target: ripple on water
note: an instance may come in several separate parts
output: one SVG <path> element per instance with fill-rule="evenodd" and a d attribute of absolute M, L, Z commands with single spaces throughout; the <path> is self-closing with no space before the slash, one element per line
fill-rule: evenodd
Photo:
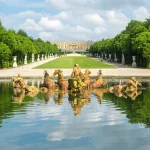
<path fill-rule="evenodd" d="M 1 125 L 0 130 L 0 146 L 4 149 L 11 149 L 11 147 L 18 147 L 22 150 L 23 149 L 34 149 L 36 146 L 36 149 L 45 147 L 45 149 L 58 149 L 62 150 L 66 149 L 73 150 L 78 150 L 85 149 L 89 150 L 93 149 L 97 150 L 102 149 L 113 149 L 117 150 L 124 149 L 122 150 L 129 149 L 128 150 L 140 148 L 139 150 L 145 150 L 144 148 L 150 149 L 149 142 L 150 133 L 149 130 L 149 99 L 149 92 L 144 89 L 144 92 L 148 95 L 142 95 L 141 97 L 134 101 L 122 99 L 120 98 L 116 100 L 114 96 L 107 94 L 99 101 L 95 94 L 91 94 L 90 97 L 91 101 L 81 101 L 84 103 L 76 103 L 76 99 L 70 100 L 67 94 L 62 99 L 61 103 L 57 103 L 52 97 L 45 103 L 44 97 L 35 97 L 31 99 L 25 99 L 25 101 L 17 103 L 11 103 L 11 99 L 7 104 L 5 101 L 1 104 L 0 125 Z M 75 115 L 75 110 L 79 110 L 79 113 Z M 148 125 L 147 129 L 146 130 L 145 125 Z"/>

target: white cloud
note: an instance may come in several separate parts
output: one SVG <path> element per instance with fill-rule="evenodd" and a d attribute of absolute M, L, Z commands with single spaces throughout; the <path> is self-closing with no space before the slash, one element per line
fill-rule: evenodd
<path fill-rule="evenodd" d="M 65 12 L 60 12 L 57 16 L 56 14 L 56 18 L 61 19 L 68 19 L 68 14 Z"/>
<path fill-rule="evenodd" d="M 51 32 L 39 32 L 39 37 L 45 41 L 49 41 L 47 40 L 51 41 L 55 41 L 55 38 Z"/>
<path fill-rule="evenodd" d="M 18 29 L 21 27 L 22 27 L 22 25 L 27 23 L 29 21 L 25 21 L 29 19 L 30 21 L 30 19 L 33 20 L 34 23 L 36 19 L 37 20 L 39 19 L 44 15 L 41 13 L 37 13 L 33 11 L 27 10 L 28 11 L 21 12 L 14 14 L 7 14 L 9 15 L 2 14 L 0 17 L 2 21 L 2 22 L 6 28 L 13 28 L 17 30 Z M 36 29 L 35 31 L 37 31 Z"/>
<path fill-rule="evenodd" d="M 42 31 L 43 30 L 37 23 L 36 24 L 34 20 L 30 19 L 26 19 L 25 23 L 20 26 L 20 28 L 30 31 Z"/>
<path fill-rule="evenodd" d="M 97 13 L 93 14 L 88 14 L 83 16 L 83 17 L 88 23 L 96 25 L 100 25 L 104 23 L 104 19 Z"/>
<path fill-rule="evenodd" d="M 144 4 L 144 2 L 140 0 L 137 0 L 137 4 L 134 0 L 131 3 L 129 0 L 122 2 L 118 0 L 111 1 L 111 0 L 106 1 L 102 0 L 98 1 L 99 0 L 75 0 L 77 1 L 71 0 L 59 0 L 59 2 L 55 0 L 43 0 L 43 5 L 37 9 L 32 10 L 31 7 L 33 3 L 27 3 L 27 0 L 14 0 L 14 3 L 19 3 L 14 7 L 19 7 L 19 5 L 26 5 L 25 7 L 31 4 L 31 6 L 26 9 L 24 7 L 24 11 L 16 13 L 9 13 L 5 14 L 5 12 L 1 12 L 0 14 L 2 22 L 5 27 L 10 29 L 12 28 L 16 30 L 23 28 L 26 32 L 32 34 L 28 36 L 38 35 L 45 40 L 56 40 L 60 41 L 81 40 L 99 40 L 103 38 L 109 38 L 113 37 L 120 32 L 125 29 L 131 18 L 134 19 L 143 20 L 149 16 L 149 12 L 148 7 L 139 7 L 142 4 Z M 9 5 L 9 7 L 14 6 L 13 2 L 12 0 L 8 0 L 8 2 L 5 1 L 5 5 Z M 35 3 L 37 7 L 42 2 L 36 1 Z M 124 11 L 128 7 L 130 11 Z M 119 7 L 117 8 L 112 3 L 114 3 Z M 133 9 L 133 5 L 137 7 Z M 147 0 L 145 0 L 145 3 L 147 4 Z M 131 17 L 134 15 L 134 18 Z"/>
<path fill-rule="evenodd" d="M 89 33 L 90 31 L 90 29 L 87 29 L 79 25 L 77 25 L 75 31 L 75 32 L 82 33 Z"/>
<path fill-rule="evenodd" d="M 54 7 L 58 9 L 73 10 L 77 10 L 78 8 L 78 12 L 80 8 L 84 9 L 89 9 L 90 7 L 95 5 L 97 3 L 93 0 L 59 0 L 59 2 L 55 0 L 47 0 L 44 2 L 48 3 L 46 4 L 52 7 Z"/>
<path fill-rule="evenodd" d="M 136 20 L 144 21 L 145 19 L 150 17 L 150 15 L 147 9 L 148 8 L 143 7 L 139 7 L 139 8 L 133 11 L 133 15 L 134 15 Z"/>
<path fill-rule="evenodd" d="M 17 30 L 21 28 L 27 32 L 32 31 L 32 35 L 35 31 L 38 36 L 44 40 L 66 41 L 75 40 L 99 40 L 103 38 L 112 37 L 114 36 L 122 30 L 123 30 L 129 21 L 125 14 L 122 13 L 117 11 L 108 11 L 92 13 L 92 12 L 87 14 L 84 12 L 83 14 L 81 13 L 69 11 L 63 11 L 56 13 L 58 14 L 37 13 L 33 11 L 27 11 L 23 12 L 20 12 L 16 14 L 12 14 L 7 16 L 3 16 L 3 20 L 7 25 L 11 19 L 11 21 L 16 28 Z M 12 24 L 9 24 L 9 26 L 12 25 Z"/>
<path fill-rule="evenodd" d="M 45 30 L 50 31 L 55 31 L 62 30 L 63 29 L 63 25 L 60 20 L 51 20 L 47 18 L 49 17 L 42 17 L 38 24 Z"/>
<path fill-rule="evenodd" d="M 59 2 L 55 0 L 46 0 L 44 1 L 48 4 L 46 5 L 52 5 L 52 6 L 57 8 L 62 9 L 68 8 L 68 3 L 67 5 L 66 0 L 59 0 Z"/>
<path fill-rule="evenodd" d="M 106 31 L 106 28 L 104 27 L 97 27 L 94 29 L 95 33 L 100 34 Z"/>
<path fill-rule="evenodd" d="M 126 16 L 126 15 L 117 11 L 106 11 L 107 23 L 111 25 L 124 26 L 122 27 L 126 26 L 129 21 L 129 20 Z"/>
<path fill-rule="evenodd" d="M 42 13 L 38 13 L 33 11 L 27 10 L 28 11 L 20 12 L 16 15 L 13 15 L 13 17 L 22 18 L 31 18 L 38 19 L 42 17 L 44 15 Z"/>
<path fill-rule="evenodd" d="M 30 2 L 27 0 L 1 0 L 0 3 L 1 4 L 16 7 L 14 8 L 18 7 L 21 8 L 19 7 L 28 8 L 42 8 L 46 5 L 45 4 L 44 2 L 35 2 L 37 1 L 33 2 L 34 1 Z"/>

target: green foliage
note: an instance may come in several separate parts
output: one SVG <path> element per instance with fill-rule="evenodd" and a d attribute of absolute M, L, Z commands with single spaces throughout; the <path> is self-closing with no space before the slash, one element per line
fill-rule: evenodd
<path fill-rule="evenodd" d="M 145 67 L 150 65 L 150 39 L 149 33 L 150 35 L 150 19 L 146 19 L 146 21 L 144 22 L 139 21 L 135 20 L 131 20 L 128 24 L 125 30 L 124 30 L 113 38 L 103 39 L 97 42 L 90 46 L 89 51 L 89 53 L 96 54 L 94 53 L 102 54 L 100 53 L 105 53 L 108 57 L 108 54 L 112 54 L 116 53 L 117 57 L 119 60 L 120 63 L 121 61 L 121 56 L 122 52 L 124 53 L 125 57 L 125 63 L 127 64 L 131 64 L 132 62 L 132 55 L 137 56 L 137 59 L 136 59 L 138 67 Z"/>
<path fill-rule="evenodd" d="M 23 30 L 21 29 L 19 30 L 18 30 L 17 34 L 25 37 L 28 37 L 27 33 Z"/>
<path fill-rule="evenodd" d="M 136 37 L 132 39 L 132 42 L 134 46 L 134 50 L 138 51 L 136 52 L 142 54 L 143 57 L 146 58 L 147 62 L 147 66 L 149 67 L 150 59 L 150 32 L 143 32 L 139 34 L 138 33 Z"/>
<path fill-rule="evenodd" d="M 15 34 L 11 31 L 1 31 L 0 34 L 0 42 L 2 42 L 6 44 L 8 47 L 9 45 L 9 48 L 13 51 L 15 51 L 16 47 L 16 43 Z"/>
<path fill-rule="evenodd" d="M 5 29 L 2 24 L 1 19 L 0 22 L 0 33 L 2 30 L 6 30 Z"/>
<path fill-rule="evenodd" d="M 147 31 L 147 29 L 145 27 L 143 22 L 135 20 L 131 20 L 126 28 L 125 32 L 129 34 L 130 34 L 131 38 L 136 37 L 136 34 L 140 34 L 139 33 Z"/>
<path fill-rule="evenodd" d="M 11 52 L 8 46 L 2 42 L 0 42 L 0 67 L 3 68 L 3 62 L 8 61 L 11 54 Z"/>
<path fill-rule="evenodd" d="M 11 52 L 8 46 L 2 42 L 0 42 L 0 59 L 5 61 L 8 60 L 9 60 L 9 56 L 11 55 Z"/>
<path fill-rule="evenodd" d="M 28 57 L 28 61 L 30 62 L 32 57 L 32 53 L 34 53 L 35 55 L 36 58 L 37 56 L 36 54 L 43 54 L 58 53 L 58 49 L 56 45 L 52 45 L 51 43 L 47 41 L 47 42 L 42 41 L 40 38 L 36 39 L 34 39 L 31 37 L 29 37 L 25 31 L 21 29 L 17 32 L 13 30 L 6 30 L 3 26 L 1 20 L 0 22 L 0 42 L 2 42 L 6 45 L 8 46 L 11 51 L 11 55 L 9 55 L 9 60 L 10 60 L 14 57 L 12 56 L 17 56 L 17 61 L 21 63 L 23 63 L 24 57 L 27 53 Z M 2 61 L 1 64 L 2 66 Z"/>

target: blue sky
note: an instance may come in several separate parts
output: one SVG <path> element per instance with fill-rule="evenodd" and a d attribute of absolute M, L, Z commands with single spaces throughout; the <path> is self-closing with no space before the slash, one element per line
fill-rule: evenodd
<path fill-rule="evenodd" d="M 30 36 L 36 38 L 40 38 L 44 40 L 55 41 L 70 41 L 81 40 L 85 41 L 90 40 L 96 41 L 105 38 L 113 37 L 125 28 L 132 18 L 133 19 L 143 21 L 150 16 L 150 7 L 149 0 L 0 0 L 0 18 L 4 26 L 8 29 L 12 29 L 16 30 L 23 29 Z"/>

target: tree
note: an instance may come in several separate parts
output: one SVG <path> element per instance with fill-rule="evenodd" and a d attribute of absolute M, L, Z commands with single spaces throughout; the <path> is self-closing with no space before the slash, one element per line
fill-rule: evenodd
<path fill-rule="evenodd" d="M 126 56 L 127 57 L 131 59 L 126 60 L 128 59 L 125 59 L 126 63 L 130 63 L 129 64 L 132 62 L 128 60 L 132 60 L 131 57 L 131 49 L 130 51 L 131 47 L 131 39 L 129 34 L 125 33 L 121 33 L 117 35 L 114 39 L 114 44 L 115 52 L 117 53 L 117 57 L 120 58 L 119 62 L 120 60 L 121 62 L 121 57 L 122 51 Z"/>
<path fill-rule="evenodd" d="M 7 45 L 2 42 L 0 42 L 0 65 L 2 69 L 3 67 L 3 63 L 4 61 L 8 61 L 10 57 L 11 53 L 11 51 Z"/>
<path fill-rule="evenodd" d="M 5 29 L 2 24 L 1 19 L 0 21 L 0 31 L 5 30 Z"/>
<path fill-rule="evenodd" d="M 150 18 L 147 18 L 145 22 L 144 21 L 144 25 L 148 30 L 149 32 L 150 30 Z"/>
<path fill-rule="evenodd" d="M 128 34 L 130 34 L 131 38 L 137 37 L 136 36 L 136 34 L 140 34 L 139 33 L 147 31 L 147 30 L 143 22 L 135 20 L 131 20 L 126 28 L 126 30 L 124 32 Z"/>
<path fill-rule="evenodd" d="M 16 49 L 16 44 L 15 33 L 14 33 L 11 31 L 4 31 L 0 32 L 0 42 L 2 42 L 8 46 L 9 46 L 9 47 L 12 51 L 13 53 Z"/>
<path fill-rule="evenodd" d="M 23 30 L 21 29 L 19 30 L 18 30 L 17 34 L 25 37 L 28 37 L 27 33 Z"/>
<path fill-rule="evenodd" d="M 134 46 L 134 50 L 138 51 L 137 52 L 137 53 L 142 54 L 143 57 L 146 58 L 147 62 L 147 67 L 150 67 L 150 32 L 141 32 L 143 33 L 139 33 L 136 37 L 132 39 L 132 43 Z"/>

